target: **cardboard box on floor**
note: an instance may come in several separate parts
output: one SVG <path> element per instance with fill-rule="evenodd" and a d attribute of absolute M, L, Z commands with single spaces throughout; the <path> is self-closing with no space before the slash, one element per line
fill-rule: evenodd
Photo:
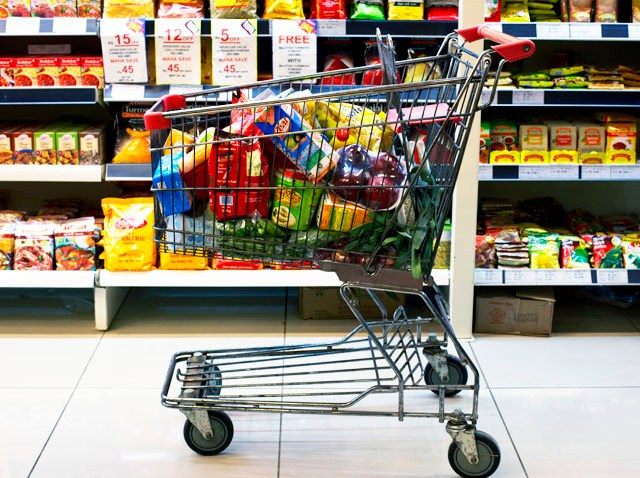
<path fill-rule="evenodd" d="M 476 309 L 475 332 L 480 333 L 507 334 L 547 336 L 551 335 L 555 299 L 552 287 L 536 287 L 528 288 L 522 287 L 515 290 L 509 289 L 480 289 L 476 297 Z"/>
<path fill-rule="evenodd" d="M 299 288 L 298 311 L 302 319 L 355 319 L 355 317 L 342 298 L 338 288 Z M 365 291 L 358 290 L 359 309 L 367 319 L 381 319 L 381 315 L 377 306 Z M 393 297 L 387 293 L 379 292 L 378 295 L 387 309 L 387 313 L 391 316 L 395 310 L 400 305 L 404 305 L 406 296 L 398 294 Z"/>

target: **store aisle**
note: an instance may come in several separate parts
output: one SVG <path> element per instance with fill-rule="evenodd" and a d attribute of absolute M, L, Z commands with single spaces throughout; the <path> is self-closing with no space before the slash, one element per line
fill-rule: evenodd
<path fill-rule="evenodd" d="M 209 296 L 152 290 L 133 291 L 109 333 L 96 332 L 86 310 L 80 306 L 62 309 L 54 301 L 11 298 L 0 319 L 0 478 L 79 478 L 198 477 L 202 476 L 267 478 L 322 477 L 455 477 L 447 461 L 448 436 L 437 420 L 327 416 L 252 414 L 233 414 L 235 437 L 227 452 L 217 457 L 200 457 L 189 450 L 182 439 L 183 416 L 177 411 L 163 408 L 158 397 L 171 354 L 181 350 L 290 343 L 336 338 L 352 328 L 353 321 L 302 321 L 295 312 L 293 297 L 287 304 L 285 292 L 233 291 Z M 640 445 L 636 430 L 640 424 L 635 409 L 640 400 L 640 319 L 636 311 L 595 308 L 583 303 L 582 309 L 559 307 L 553 338 L 480 336 L 464 345 L 475 356 L 483 377 L 480 399 L 480 429 L 494 436 L 502 448 L 502 462 L 495 478 L 637 477 L 637 470 L 631 458 Z M 433 403 L 434 397 L 409 396 L 410 408 Z M 394 403 L 391 397 L 375 396 L 375 407 Z M 468 400 L 463 397 L 455 400 L 464 405 Z"/>

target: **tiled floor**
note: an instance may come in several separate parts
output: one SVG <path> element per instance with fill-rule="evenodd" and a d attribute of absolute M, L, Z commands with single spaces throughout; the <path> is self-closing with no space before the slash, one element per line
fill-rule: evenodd
<path fill-rule="evenodd" d="M 203 457 L 192 452 L 183 441 L 183 415 L 160 405 L 160 390 L 171 354 L 183 350 L 288 344 L 336 339 L 353 327 L 354 321 L 302 321 L 295 312 L 295 299 L 278 290 L 219 291 L 210 295 L 138 289 L 131 294 L 109 332 L 94 332 L 86 297 L 68 296 L 57 299 L 55 293 L 43 292 L 39 298 L 1 295 L 0 324 L 0 478 L 76 478 L 201 477 L 417 477 L 455 477 L 446 457 L 450 439 L 436 419 L 408 418 L 401 422 L 393 418 L 320 415 L 231 414 L 236 434 L 228 450 L 218 457 Z M 501 446 L 502 460 L 495 478 L 637 477 L 640 473 L 633 457 L 640 447 L 638 404 L 640 400 L 640 315 L 637 309 L 619 309 L 586 303 L 558 304 L 553 337 L 478 336 L 464 344 L 482 373 L 478 428 L 492 435 Z M 409 397 L 407 406 L 437 406 L 437 399 L 429 393 Z M 371 407 L 382 410 L 396 404 L 394 397 L 379 394 L 371 398 Z M 467 406 L 469 396 L 451 399 L 452 406 Z"/>

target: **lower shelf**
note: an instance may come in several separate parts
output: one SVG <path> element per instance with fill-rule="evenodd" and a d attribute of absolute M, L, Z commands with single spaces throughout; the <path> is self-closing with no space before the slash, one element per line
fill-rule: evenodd
<path fill-rule="evenodd" d="M 96 271 L 0 271 L 0 287 L 5 288 L 94 288 Z"/>

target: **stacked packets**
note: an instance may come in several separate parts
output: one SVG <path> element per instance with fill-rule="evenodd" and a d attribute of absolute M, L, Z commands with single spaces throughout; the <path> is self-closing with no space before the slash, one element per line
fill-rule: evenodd
<path fill-rule="evenodd" d="M 504 0 L 501 18 L 503 22 L 560 22 L 561 20 L 559 9 L 560 4 L 559 0 Z"/>

